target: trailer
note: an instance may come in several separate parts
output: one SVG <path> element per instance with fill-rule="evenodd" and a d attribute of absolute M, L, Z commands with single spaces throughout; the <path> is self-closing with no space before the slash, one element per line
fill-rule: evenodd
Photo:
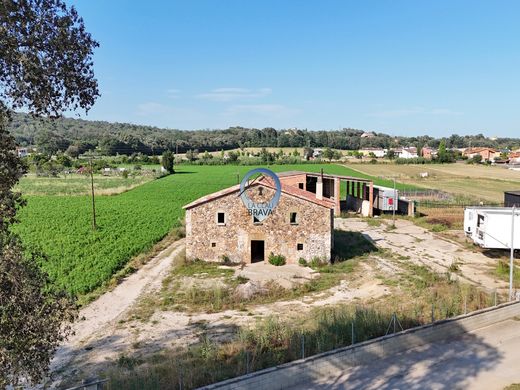
<path fill-rule="evenodd" d="M 514 232 L 513 243 L 515 249 L 520 249 L 520 209 L 515 209 L 514 216 L 514 227 L 513 226 L 513 208 L 503 207 L 488 208 L 484 207 L 467 207 L 464 212 L 464 229 L 466 234 L 473 239 L 474 243 L 486 249 L 511 249 L 512 229 L 514 228 Z"/>
<path fill-rule="evenodd" d="M 374 196 L 374 208 L 378 209 L 382 211 L 393 211 L 395 206 L 396 212 L 398 209 L 399 191 L 392 188 L 380 186 L 373 186 Z"/>
<path fill-rule="evenodd" d="M 476 206 L 469 207 L 464 207 L 464 232 L 466 236 L 474 240 L 475 240 L 476 230 L 477 229 L 478 213 L 486 210 L 491 210 L 500 209 L 503 207 Z"/>

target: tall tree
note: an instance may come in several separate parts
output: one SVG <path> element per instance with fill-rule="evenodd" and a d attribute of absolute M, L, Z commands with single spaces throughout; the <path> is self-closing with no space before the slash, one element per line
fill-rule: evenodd
<path fill-rule="evenodd" d="M 174 173 L 174 156 L 172 152 L 168 150 L 162 154 L 162 167 L 170 174 Z"/>
<path fill-rule="evenodd" d="M 69 7 L 61 0 L 1 0 L 0 5 L 0 388 L 22 382 L 39 382 L 47 373 L 50 360 L 59 343 L 70 333 L 69 321 L 76 315 L 74 301 L 62 292 L 53 290 L 47 277 L 38 266 L 38 256 L 25 256 L 19 239 L 10 232 L 10 226 L 16 222 L 16 210 L 24 204 L 20 195 L 12 190 L 25 171 L 25 167 L 12 151 L 16 144 L 5 128 L 13 110 L 24 109 L 35 116 L 57 117 L 66 109 L 90 109 L 99 94 L 97 81 L 94 77 L 92 66 L 92 55 L 97 43 L 85 29 L 83 21 L 73 7 Z"/>

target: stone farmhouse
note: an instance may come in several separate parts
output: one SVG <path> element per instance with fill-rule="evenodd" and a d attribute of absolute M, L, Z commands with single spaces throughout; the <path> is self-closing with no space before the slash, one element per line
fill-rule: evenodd
<path fill-rule="evenodd" d="M 281 194 L 279 203 L 268 217 L 262 221 L 251 215 L 240 198 L 240 186 L 237 185 L 203 197 L 185 206 L 186 214 L 186 255 L 188 259 L 200 259 L 208 261 L 221 261 L 225 255 L 233 262 L 241 262 L 250 263 L 267 261 L 270 253 L 285 256 L 288 264 L 296 264 L 301 257 L 309 261 L 316 256 L 330 262 L 333 247 L 334 217 L 334 200 L 288 183 L 281 177 Z M 263 176 L 246 188 L 247 196 L 256 203 L 267 202 L 274 196 L 276 188 L 271 178 Z M 323 191 L 321 180 L 317 192 Z M 290 175 L 285 178 L 294 177 Z"/>

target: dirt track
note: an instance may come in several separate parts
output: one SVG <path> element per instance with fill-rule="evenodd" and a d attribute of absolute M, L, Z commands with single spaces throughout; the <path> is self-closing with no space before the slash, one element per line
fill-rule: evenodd
<path fill-rule="evenodd" d="M 390 221 L 383 223 L 379 226 L 369 226 L 367 222 L 354 218 L 336 219 L 335 224 L 337 229 L 356 231 L 360 232 L 374 242 L 378 247 L 388 249 L 404 257 L 417 264 L 425 265 L 438 272 L 446 272 L 452 264 L 457 264 L 460 271 L 457 275 L 467 281 L 489 290 L 500 290 L 508 288 L 507 284 L 490 276 L 490 272 L 496 266 L 496 260 L 487 257 L 481 253 L 468 250 L 458 243 L 452 242 L 406 220 L 396 220 L 396 229 L 389 229 Z"/>
<path fill-rule="evenodd" d="M 52 366 L 59 383 L 59 378 L 77 378 L 73 383 L 79 382 L 82 378 L 96 376 L 98 372 L 123 354 L 145 356 L 165 349 L 197 342 L 202 332 L 216 340 L 225 340 L 233 336 L 238 327 L 254 323 L 257 319 L 271 315 L 282 316 L 299 315 L 317 306 L 332 305 L 342 303 L 369 301 L 391 293 L 392 289 L 384 285 L 375 275 L 399 272 L 394 263 L 376 255 L 361 263 L 357 271 L 339 285 L 329 290 L 294 300 L 250 307 L 248 311 L 229 310 L 210 314 L 204 313 L 194 314 L 172 311 L 156 311 L 147 322 L 129 319 L 129 313 L 141 297 L 152 294 L 161 287 L 161 282 L 169 273 L 176 255 L 184 249 L 184 240 L 172 244 L 141 269 L 126 279 L 114 290 L 104 295 L 81 311 L 80 318 L 85 317 L 75 325 L 77 334 L 58 350 Z M 386 224 L 376 227 L 370 226 L 362 219 L 336 219 L 336 228 L 362 232 L 379 247 L 388 249 L 418 264 L 423 264 L 436 271 L 445 272 L 455 260 L 459 263 L 461 278 L 488 289 L 505 287 L 505 283 L 494 280 L 488 273 L 493 261 L 481 254 L 473 252 L 456 243 L 445 240 L 408 221 L 398 220 L 396 230 L 389 230 Z"/>

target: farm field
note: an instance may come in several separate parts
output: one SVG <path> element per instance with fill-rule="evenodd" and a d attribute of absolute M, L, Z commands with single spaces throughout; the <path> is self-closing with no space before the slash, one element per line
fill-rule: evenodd
<path fill-rule="evenodd" d="M 241 176 L 254 167 L 246 166 L 197 166 L 186 165 L 176 167 L 177 173 L 145 184 L 116 196 L 100 196 L 96 198 L 96 206 L 98 229 L 94 232 L 91 227 L 91 198 L 85 195 L 71 196 L 27 196 L 28 205 L 19 212 L 21 223 L 13 228 L 20 234 L 24 243 L 29 250 L 39 250 L 48 257 L 42 265 L 57 286 L 62 287 L 75 294 L 84 294 L 93 290 L 107 281 L 134 256 L 149 249 L 173 228 L 180 225 L 184 214 L 181 207 L 199 197 L 237 183 L 237 173 Z M 325 173 L 331 173 L 369 177 L 343 166 L 323 164 L 303 164 L 271 166 L 274 171 L 303 170 L 319 172 L 322 167 Z M 386 181 L 378 180 L 376 184 L 391 185 Z"/>
<path fill-rule="evenodd" d="M 475 202 L 503 202 L 503 191 L 520 189 L 520 172 L 495 166 L 473 165 L 462 163 L 454 164 L 405 165 L 389 164 L 357 164 L 353 169 L 375 177 L 388 176 L 394 176 L 402 183 L 433 189 L 445 191 L 463 198 L 470 198 Z M 422 172 L 428 172 L 428 178 L 419 177 Z"/>
<path fill-rule="evenodd" d="M 89 195 L 91 191 L 91 180 L 89 175 L 73 174 L 69 174 L 58 177 L 39 177 L 33 174 L 28 174 L 21 179 L 15 190 L 21 192 L 25 195 L 55 195 L 59 196 L 78 195 Z M 95 195 L 115 195 L 129 190 L 150 181 L 154 179 L 154 175 L 148 175 L 130 176 L 126 178 L 119 176 L 104 176 L 97 173 L 94 177 Z"/>

